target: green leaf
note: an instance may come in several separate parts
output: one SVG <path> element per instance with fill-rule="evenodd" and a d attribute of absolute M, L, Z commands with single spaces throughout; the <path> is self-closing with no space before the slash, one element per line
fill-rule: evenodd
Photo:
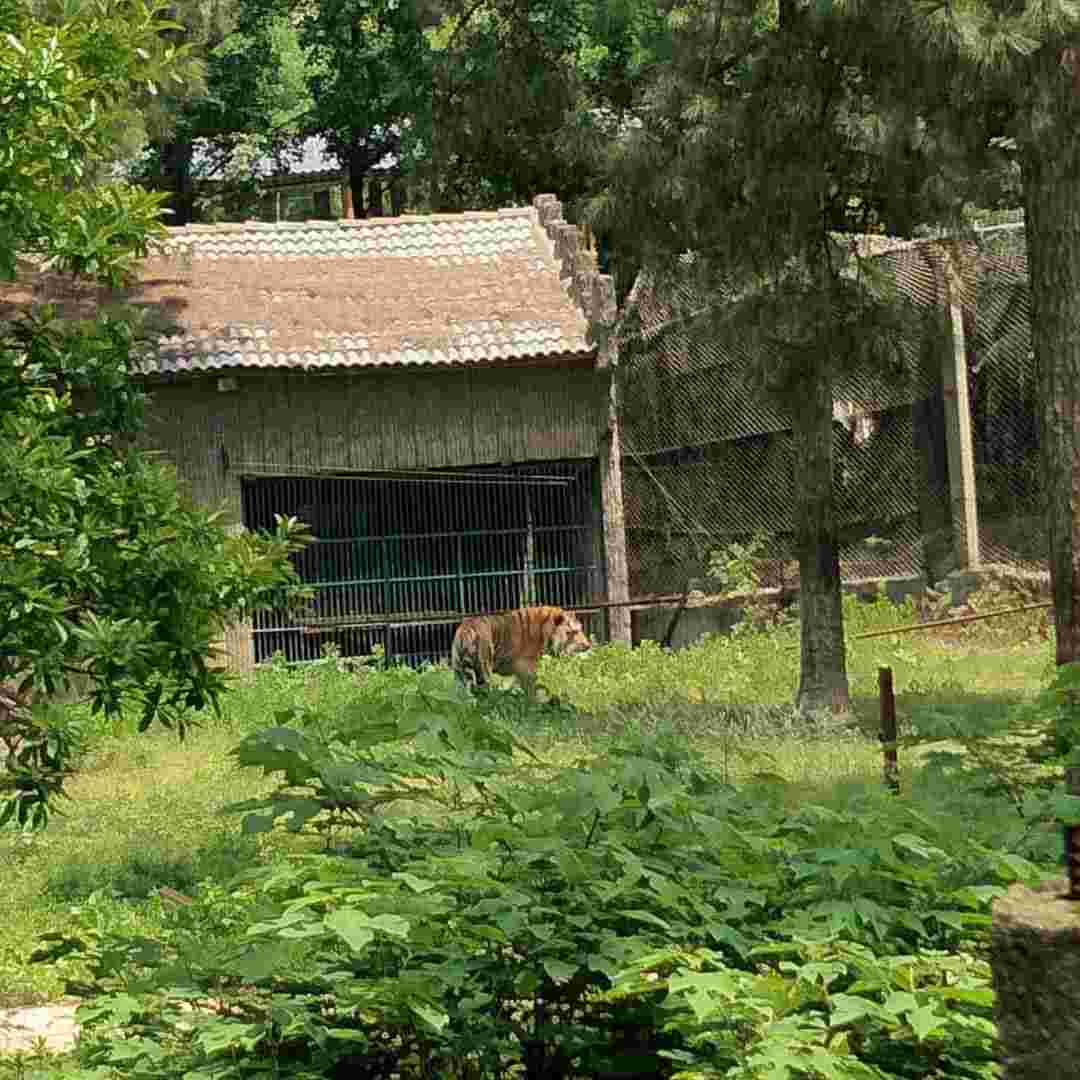
<path fill-rule="evenodd" d="M 838 994 L 830 997 L 830 1026 L 835 1027 L 851 1024 L 858 1020 L 870 1017 L 876 1014 L 878 1007 L 875 1003 L 867 999 L 846 994 Z"/>
<path fill-rule="evenodd" d="M 542 961 L 545 972 L 557 984 L 566 982 L 578 973 L 579 967 L 554 958 L 546 958 Z"/>
<path fill-rule="evenodd" d="M 274 816 L 271 814 L 265 814 L 261 815 L 251 814 L 244 817 L 242 821 L 241 830 L 243 834 L 249 835 L 272 832 L 274 826 Z"/>
<path fill-rule="evenodd" d="M 916 835 L 904 832 L 893 837 L 892 842 L 897 849 L 916 855 L 923 859 L 934 862 L 940 865 L 947 865 L 950 861 L 950 857 L 945 851 L 929 844 Z"/>
<path fill-rule="evenodd" d="M 906 1019 L 920 1043 L 932 1034 L 943 1030 L 945 1018 L 938 1014 L 934 1005 L 925 1005 L 913 1010 L 908 1013 Z"/>
<path fill-rule="evenodd" d="M 618 913 L 627 918 L 653 925 L 670 932 L 672 928 L 670 924 L 653 913 L 649 911 L 641 909 L 632 909 L 630 910 L 623 910 Z"/>
<path fill-rule="evenodd" d="M 668 981 L 669 992 L 673 995 L 686 991 L 688 1001 L 700 1022 L 716 1012 L 725 1003 L 729 1003 L 739 997 L 741 987 L 738 977 L 730 971 L 703 973 L 687 973 L 671 976 Z"/>
<path fill-rule="evenodd" d="M 450 1018 L 447 1013 L 427 1003 L 413 1000 L 409 1002 L 409 1009 L 423 1021 L 441 1035 L 449 1023 Z"/>
<path fill-rule="evenodd" d="M 901 991 L 894 991 L 888 995 L 883 1005 L 886 1011 L 895 1016 L 900 1016 L 905 1012 L 913 1010 L 917 1007 L 917 1001 L 913 993 Z"/>
<path fill-rule="evenodd" d="M 247 951 L 229 965 L 231 970 L 244 979 L 255 981 L 263 981 L 281 971 L 288 958 L 287 947 L 274 943 L 267 943 Z"/>
<path fill-rule="evenodd" d="M 408 937 L 412 925 L 409 920 L 399 915 L 393 914 L 380 914 L 370 918 L 369 925 L 373 928 L 394 937 L 404 939 Z"/>
<path fill-rule="evenodd" d="M 407 872 L 396 872 L 391 875 L 393 879 L 403 881 L 414 892 L 420 894 L 427 892 L 437 887 L 437 883 L 417 876 Z"/>
<path fill-rule="evenodd" d="M 375 933 L 370 920 L 364 913 L 348 909 L 341 909 L 326 916 L 323 921 L 326 928 L 334 932 L 355 952 L 359 953 L 365 951 L 367 947 L 375 938 Z"/>

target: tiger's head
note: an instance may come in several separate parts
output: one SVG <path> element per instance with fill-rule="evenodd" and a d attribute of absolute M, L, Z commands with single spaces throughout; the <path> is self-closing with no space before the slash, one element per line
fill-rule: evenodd
<path fill-rule="evenodd" d="M 587 652 L 592 648 L 592 644 L 575 613 L 568 611 L 562 611 L 553 619 L 553 630 L 550 642 L 550 651 L 557 656 L 576 656 Z"/>

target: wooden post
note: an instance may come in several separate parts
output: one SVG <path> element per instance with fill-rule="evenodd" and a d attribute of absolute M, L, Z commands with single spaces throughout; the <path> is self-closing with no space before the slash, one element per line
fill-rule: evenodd
<path fill-rule="evenodd" d="M 618 315 L 614 281 L 610 276 L 597 273 L 595 255 L 582 248 L 582 236 L 578 229 L 562 220 L 562 205 L 553 195 L 539 195 L 533 200 L 538 222 L 546 233 L 567 292 L 586 317 L 590 341 L 596 346 L 598 454 L 602 506 L 607 600 L 613 604 L 629 600 L 629 580 L 625 530 L 618 392 L 616 323 Z M 628 607 L 609 607 L 607 621 L 608 640 L 632 644 L 631 614 Z"/>
<path fill-rule="evenodd" d="M 968 380 L 967 354 L 963 318 L 961 278 L 951 252 L 946 250 L 942 252 L 943 265 L 940 271 L 941 294 L 948 313 L 949 347 L 943 354 L 942 380 L 945 409 L 950 491 L 956 542 L 956 551 L 960 569 L 976 569 L 981 563 L 974 463 L 974 453 Z"/>
<path fill-rule="evenodd" d="M 621 448 L 616 377 L 614 370 L 607 372 L 608 425 L 600 456 L 603 506 L 605 517 L 605 555 L 607 567 L 607 597 L 610 602 L 621 602 L 629 599 L 629 590 L 622 483 Z M 608 640 L 631 644 L 631 618 L 629 608 L 622 607 L 609 609 Z"/>
<path fill-rule="evenodd" d="M 897 737 L 897 723 L 892 669 L 888 667 L 879 667 L 879 676 L 880 740 L 883 748 L 883 779 L 886 787 L 895 793 L 899 793 L 900 787 L 898 775 Z"/>
<path fill-rule="evenodd" d="M 354 212 L 351 185 L 347 177 L 341 186 L 342 208 L 342 217 L 345 219 L 354 219 Z"/>

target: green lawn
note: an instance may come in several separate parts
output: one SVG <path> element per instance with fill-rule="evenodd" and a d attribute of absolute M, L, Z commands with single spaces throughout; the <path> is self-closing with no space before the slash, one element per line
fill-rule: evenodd
<path fill-rule="evenodd" d="M 162 885 L 189 894 L 205 880 L 223 881 L 256 861 L 279 858 L 305 841 L 277 836 L 241 837 L 236 818 L 219 813 L 224 805 L 268 789 L 273 781 L 238 770 L 227 755 L 241 735 L 273 722 L 274 712 L 290 703 L 315 705 L 325 710 L 365 696 L 364 680 L 329 671 L 300 674 L 271 669 L 237 686 L 226 701 L 223 721 L 210 720 L 181 744 L 169 733 L 111 735 L 101 740 L 70 787 L 71 800 L 40 837 L 4 834 L 6 880 L 0 903 L 0 1006 L 55 999 L 78 968 L 74 960 L 47 966 L 27 962 L 41 933 L 70 928 L 77 908 L 93 925 L 158 931 L 176 915 L 155 893 Z M 791 801 L 844 802 L 881 796 L 881 753 L 874 740 L 855 733 L 807 732 L 788 709 L 797 681 L 797 630 L 790 626 L 770 634 L 711 639 L 671 656 L 652 646 L 633 651 L 605 648 L 571 662 L 547 661 L 541 682 L 578 712 L 551 707 L 521 721 L 521 730 L 537 749 L 557 760 L 597 750 L 613 734 L 630 729 L 664 730 L 727 769 L 732 780 L 752 782 L 753 773 L 767 771 L 784 776 Z M 971 730 L 996 731 L 1017 704 L 1030 699 L 1045 681 L 1053 644 L 1039 635 L 1040 617 L 1017 616 L 953 631 L 950 637 L 910 634 L 850 642 L 849 670 L 857 714 L 866 732 L 874 731 L 878 666 L 893 667 L 901 723 L 906 730 L 929 730 L 947 720 Z M 982 798 L 977 804 L 940 773 L 919 767 L 919 755 L 902 755 L 903 790 L 896 814 L 926 806 L 953 816 L 958 835 L 975 829 L 1007 847 L 1028 844 L 1029 852 L 1053 860 L 1057 836 L 1030 837 L 1005 799 Z M 881 603 L 850 608 L 848 634 L 911 621 L 911 612 Z"/>

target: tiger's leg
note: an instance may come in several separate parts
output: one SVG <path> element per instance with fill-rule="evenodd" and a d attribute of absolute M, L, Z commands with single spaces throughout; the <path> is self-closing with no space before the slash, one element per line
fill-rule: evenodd
<path fill-rule="evenodd" d="M 486 689 L 489 684 L 489 678 L 494 666 L 494 649 L 491 641 L 481 638 L 476 641 L 476 647 L 471 656 L 474 689 Z"/>
<path fill-rule="evenodd" d="M 515 677 L 524 690 L 530 704 L 535 703 L 537 699 L 537 684 L 536 663 L 535 659 L 527 658 L 520 658 L 514 661 L 513 669 Z"/>
<path fill-rule="evenodd" d="M 474 690 L 485 686 L 487 682 L 487 673 L 485 669 L 485 643 L 482 636 L 471 627 L 467 628 L 463 627 L 455 637 L 452 648 L 451 664 L 459 682 L 467 689 Z"/>

